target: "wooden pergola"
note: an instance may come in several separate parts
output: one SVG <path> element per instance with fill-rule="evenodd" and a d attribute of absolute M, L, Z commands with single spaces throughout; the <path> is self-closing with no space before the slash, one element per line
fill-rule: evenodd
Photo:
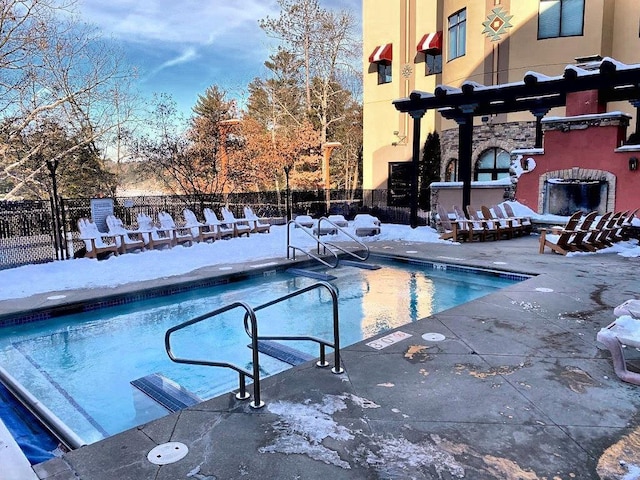
<path fill-rule="evenodd" d="M 394 100 L 393 104 L 398 111 L 408 113 L 413 119 L 413 147 L 412 156 L 413 172 L 411 184 L 411 227 L 417 227 L 418 194 L 418 165 L 421 147 L 420 142 L 421 120 L 427 110 L 437 109 L 445 118 L 455 120 L 459 128 L 458 170 L 460 179 L 463 183 L 462 205 L 469 205 L 471 194 L 473 127 L 473 117 L 515 112 L 530 111 L 536 120 L 536 132 L 535 147 L 542 148 L 542 119 L 552 108 L 566 105 L 567 94 L 586 91 L 597 91 L 599 102 L 603 104 L 616 101 L 629 101 L 636 109 L 636 132 L 640 132 L 640 64 L 627 65 L 609 58 L 605 58 L 584 68 L 574 65 L 568 65 L 561 76 L 552 77 L 529 71 L 521 82 L 489 86 L 470 81 L 464 82 L 460 88 L 438 85 L 433 93 L 414 91 L 409 97 Z"/>

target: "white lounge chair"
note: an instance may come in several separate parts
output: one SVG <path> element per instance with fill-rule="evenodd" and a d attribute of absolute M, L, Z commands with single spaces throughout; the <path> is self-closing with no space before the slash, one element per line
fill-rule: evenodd
<path fill-rule="evenodd" d="M 234 236 L 238 237 L 242 235 L 246 235 L 248 237 L 251 231 L 248 220 L 244 218 L 236 218 L 228 208 L 224 207 L 220 210 L 223 218 L 223 223 L 226 223 L 228 225 L 232 225 L 234 229 Z"/>
<path fill-rule="evenodd" d="M 335 214 L 334 215 L 330 215 L 326 218 L 335 224 L 339 227 L 346 227 L 348 226 L 348 222 L 343 215 Z"/>
<path fill-rule="evenodd" d="M 217 238 L 220 239 L 229 238 L 234 236 L 234 231 L 233 226 L 229 226 L 220 221 L 213 210 L 209 208 L 205 208 L 203 211 L 205 218 L 205 223 L 217 233 Z"/>
<path fill-rule="evenodd" d="M 211 240 L 214 241 L 219 238 L 215 228 L 206 224 L 199 222 L 194 212 L 189 209 L 184 209 L 183 213 L 185 220 L 185 227 L 190 228 L 192 236 L 199 242 Z"/>
<path fill-rule="evenodd" d="M 193 244 L 194 240 L 189 227 L 177 226 L 171 215 L 166 212 L 159 212 L 158 217 L 162 229 L 170 230 L 171 237 L 173 242 L 173 245 L 189 243 L 189 246 Z"/>
<path fill-rule="evenodd" d="M 99 232 L 97 226 L 87 218 L 80 218 L 77 223 L 80 234 L 80 238 L 84 243 L 86 251 L 85 256 L 97 259 L 99 254 L 106 253 L 114 253 L 117 257 L 119 250 L 116 241 L 116 236 Z"/>
<path fill-rule="evenodd" d="M 243 210 L 245 219 L 248 221 L 251 228 L 251 233 L 264 233 L 262 232 L 270 233 L 270 224 L 266 223 L 262 223 L 260 219 L 255 214 L 251 208 L 246 205 Z"/>
<path fill-rule="evenodd" d="M 354 226 L 356 236 L 372 236 L 377 235 L 381 233 L 381 224 L 380 220 L 376 217 L 368 214 L 359 214 L 355 216 L 353 223 L 353 228 Z"/>
<path fill-rule="evenodd" d="M 295 227 L 299 227 L 299 226 L 308 228 L 312 228 L 314 224 L 314 220 L 311 216 L 307 215 L 299 215 L 295 217 L 294 216 L 295 226 Z"/>
<path fill-rule="evenodd" d="M 109 234 L 115 236 L 116 244 L 120 250 L 121 253 L 125 253 L 129 251 L 140 250 L 144 250 L 145 243 L 142 236 L 141 232 L 133 230 L 126 229 L 121 219 L 113 215 L 108 215 L 106 218 L 106 222 L 109 230 Z"/>
<path fill-rule="evenodd" d="M 140 212 L 137 216 L 138 225 L 138 229 L 141 233 L 146 246 L 151 249 L 158 247 L 168 246 L 168 248 L 171 248 L 173 243 L 171 233 L 173 229 L 165 229 L 159 228 L 153 224 L 152 218 L 148 215 Z"/>

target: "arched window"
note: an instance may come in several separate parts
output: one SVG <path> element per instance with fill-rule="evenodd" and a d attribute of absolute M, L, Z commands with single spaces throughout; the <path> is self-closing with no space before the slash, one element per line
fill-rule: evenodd
<path fill-rule="evenodd" d="M 477 181 L 484 181 L 497 180 L 503 178 L 509 177 L 510 158 L 510 154 L 504 150 L 497 148 L 490 148 L 481 154 L 476 164 L 474 179 Z"/>
<path fill-rule="evenodd" d="M 453 182 L 457 181 L 458 176 L 457 171 L 457 160 L 455 159 L 450 159 L 446 166 L 445 173 L 445 181 L 448 182 Z"/>

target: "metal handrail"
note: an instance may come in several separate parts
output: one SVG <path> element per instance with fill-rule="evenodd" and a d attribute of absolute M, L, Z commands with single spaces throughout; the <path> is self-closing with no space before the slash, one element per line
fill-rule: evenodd
<path fill-rule="evenodd" d="M 321 231 L 321 223 L 323 222 L 328 223 L 333 226 L 339 231 L 346 235 L 350 238 L 365 250 L 366 254 L 362 257 L 353 252 L 347 250 L 340 246 L 330 242 L 326 241 L 322 242 L 325 252 L 327 246 L 333 247 L 339 250 L 344 253 L 349 255 L 361 261 L 365 261 L 369 258 L 370 252 L 369 248 L 361 241 L 356 238 L 347 231 L 343 229 L 336 224 L 332 221 L 325 217 L 321 217 L 318 221 L 318 235 Z M 320 243 L 318 243 L 318 252 L 319 254 Z M 319 234 L 318 236 L 318 242 L 319 240 Z"/>
<path fill-rule="evenodd" d="M 250 329 L 247 323 L 249 316 L 245 313 L 244 323 L 246 332 L 252 340 L 252 347 L 254 342 L 261 340 L 296 340 L 311 341 L 320 344 L 320 357 L 316 365 L 320 367 L 326 367 L 330 364 L 326 361 L 325 347 L 329 347 L 334 349 L 334 366 L 331 371 L 336 374 L 340 374 L 344 371 L 340 365 L 340 349 L 339 326 L 338 301 L 338 293 L 336 288 L 331 283 L 321 281 L 316 283 L 253 308 L 254 313 L 261 310 L 315 289 L 324 288 L 328 290 L 332 298 L 333 318 L 333 333 L 334 339 L 333 343 L 311 336 L 266 336 L 258 337 L 251 333 L 258 330 Z"/>
<path fill-rule="evenodd" d="M 318 243 L 318 254 L 319 252 L 319 245 L 325 243 L 320 240 L 319 236 L 314 235 L 313 233 L 294 219 L 292 219 L 287 224 L 287 258 L 291 258 L 295 261 L 295 253 L 297 249 L 315 260 L 330 268 L 336 268 L 339 263 L 339 258 L 335 252 L 330 249 L 328 250 L 335 259 L 335 264 L 330 263 L 319 256 L 308 251 L 303 248 L 291 245 L 290 238 L 290 227 L 292 224 L 298 227 Z M 294 254 L 290 257 L 290 250 Z M 326 247 L 325 252 L 326 254 Z"/>
<path fill-rule="evenodd" d="M 250 306 L 243 302 L 235 302 L 170 328 L 165 334 L 165 349 L 170 359 L 177 363 L 209 366 L 229 368 L 239 373 L 239 391 L 236 395 L 237 400 L 247 400 L 250 396 L 246 391 L 246 377 L 253 379 L 254 400 L 250 405 L 254 408 L 260 408 L 264 406 L 264 402 L 261 401 L 260 394 L 259 362 L 257 341 L 258 335 L 257 322 L 255 312 Z M 236 308 L 243 308 L 245 311 L 244 323 L 247 330 L 247 319 L 251 320 L 251 339 L 253 371 L 251 372 L 232 364 L 225 362 L 215 362 L 206 360 L 186 359 L 175 356 L 171 348 L 170 339 L 172 333 L 220 314 Z"/>
<path fill-rule="evenodd" d="M 332 247 L 361 261 L 365 261 L 369 258 L 370 252 L 368 246 L 356 238 L 347 231 L 336 224 L 332 221 L 325 217 L 321 217 L 318 221 L 317 227 L 318 231 L 318 235 L 314 235 L 310 230 L 304 227 L 293 219 L 287 223 L 287 258 L 290 258 L 290 251 L 293 251 L 292 259 L 295 260 L 295 251 L 299 250 L 315 260 L 330 268 L 336 268 L 339 264 L 339 257 L 332 249 Z M 323 221 L 330 224 L 342 233 L 346 235 L 358 244 L 366 252 L 364 256 L 359 255 L 331 242 L 320 240 L 321 225 Z M 298 227 L 317 242 L 317 256 L 302 248 L 291 245 L 290 238 L 290 224 Z M 335 259 L 335 263 L 329 263 L 320 257 L 320 249 L 321 245 L 323 250 L 322 254 L 326 255 L 327 249 Z"/>

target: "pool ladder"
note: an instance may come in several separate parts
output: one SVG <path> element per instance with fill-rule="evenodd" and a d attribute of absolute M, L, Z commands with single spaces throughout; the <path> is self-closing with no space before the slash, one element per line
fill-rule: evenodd
<path fill-rule="evenodd" d="M 246 388 L 246 378 L 253 379 L 253 400 L 249 406 L 257 409 L 263 407 L 265 403 L 261 400 L 260 385 L 259 347 L 257 343 L 261 340 L 279 340 L 283 341 L 294 340 L 310 341 L 319 344 L 319 359 L 316 365 L 323 368 L 330 366 L 326 359 L 326 346 L 334 349 L 334 366 L 331 371 L 337 375 L 344 371 L 340 365 L 338 300 L 337 289 L 332 285 L 321 281 L 253 308 L 244 302 L 235 302 L 177 325 L 167 330 L 165 334 L 165 349 L 170 359 L 177 363 L 229 368 L 239 373 L 239 390 L 235 397 L 240 400 L 246 400 L 250 398 Z M 237 308 L 244 309 L 244 328 L 251 341 L 252 359 L 252 372 L 231 363 L 205 360 L 181 358 L 175 355 L 171 347 L 171 335 L 175 332 L 223 313 Z M 293 298 L 312 290 L 323 288 L 328 291 L 332 300 L 333 324 L 333 343 L 311 336 L 259 336 L 256 312 L 263 309 Z"/>
<path fill-rule="evenodd" d="M 318 221 L 317 226 L 317 234 L 312 230 L 300 224 L 294 218 L 287 223 L 287 258 L 291 258 L 295 261 L 295 252 L 298 250 L 326 266 L 330 268 L 336 268 L 339 264 L 340 260 L 335 250 L 336 250 L 355 258 L 359 261 L 363 262 L 367 260 L 370 254 L 369 248 L 365 244 L 350 233 L 337 225 L 332 221 L 325 217 L 321 217 Z M 359 245 L 365 251 L 364 255 L 359 255 L 341 246 L 320 238 L 323 226 L 329 224 L 332 228 L 325 229 L 343 233 Z M 300 247 L 295 246 L 291 244 L 290 228 L 292 226 L 297 227 L 315 240 L 317 245 L 317 253 L 315 254 Z M 327 251 L 333 256 L 336 262 L 330 263 L 319 255 L 326 255 Z"/>

